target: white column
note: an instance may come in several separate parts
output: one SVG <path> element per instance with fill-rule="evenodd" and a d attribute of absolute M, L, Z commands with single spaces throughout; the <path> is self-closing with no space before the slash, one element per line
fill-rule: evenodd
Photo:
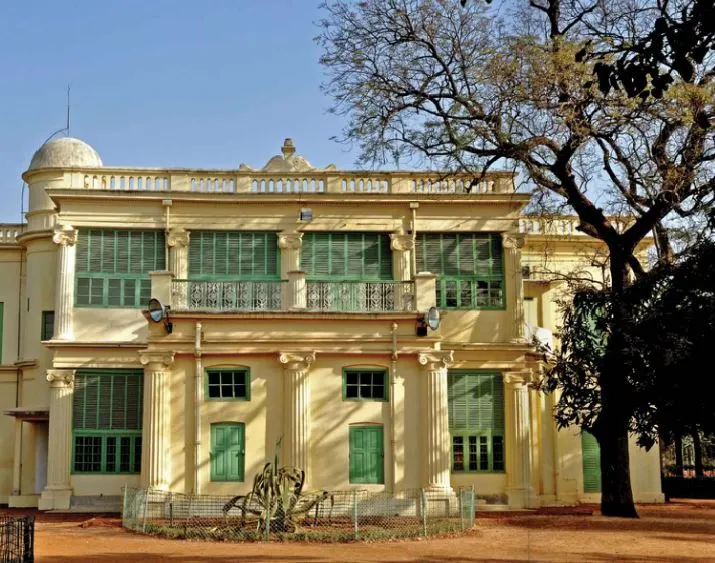
<path fill-rule="evenodd" d="M 140 360 L 144 368 L 143 422 L 142 443 L 142 462 L 141 481 L 143 487 L 152 490 L 168 490 L 170 481 L 170 400 L 169 387 L 170 367 L 173 362 L 174 352 L 154 351 L 141 351 Z"/>
<path fill-rule="evenodd" d="M 285 459 L 283 465 L 300 469 L 306 472 L 306 484 L 311 477 L 310 470 L 310 407 L 309 372 L 310 365 L 315 361 L 315 352 L 286 352 L 279 355 L 279 361 L 284 367 L 284 445 L 283 450 Z"/>
<path fill-rule="evenodd" d="M 507 410 L 507 432 L 508 436 L 507 447 L 507 490 L 509 505 L 514 508 L 532 507 L 538 505 L 538 499 L 532 487 L 531 482 L 532 453 L 531 449 L 529 392 L 528 385 L 522 373 L 511 373 L 504 376 Z"/>
<path fill-rule="evenodd" d="M 423 367 L 426 391 L 426 415 L 423 419 L 425 425 L 423 434 L 425 438 L 425 453 L 427 464 L 427 489 L 429 493 L 444 494 L 451 494 L 452 490 L 450 482 L 450 435 L 449 431 L 447 369 L 453 363 L 453 352 L 432 351 L 419 354 L 418 361 Z"/>
<path fill-rule="evenodd" d="M 502 233 L 505 262 L 504 266 L 506 283 L 505 293 L 506 301 L 506 308 L 509 319 L 509 340 L 514 343 L 521 343 L 525 342 L 524 335 L 523 286 L 521 268 L 521 250 L 524 246 L 525 240 L 523 236 L 506 233 Z"/>
<path fill-rule="evenodd" d="M 75 268 L 76 247 L 78 231 L 69 225 L 61 225 L 54 230 L 53 242 L 59 245 L 57 264 L 57 283 L 55 295 L 55 319 L 53 340 L 71 340 L 73 336 L 73 318 L 74 296 Z"/>
<path fill-rule="evenodd" d="M 40 510 L 63 509 L 69 509 L 72 492 L 70 478 L 72 442 L 72 404 L 75 370 L 63 369 L 49 369 L 46 378 L 50 384 L 49 423 L 47 485 L 41 495 L 38 505 Z"/>

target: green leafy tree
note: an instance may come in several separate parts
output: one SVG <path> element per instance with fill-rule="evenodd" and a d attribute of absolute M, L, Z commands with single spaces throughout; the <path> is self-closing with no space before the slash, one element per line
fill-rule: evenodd
<path fill-rule="evenodd" d="M 713 107 L 715 67 L 707 37 L 704 57 L 688 60 L 694 72 L 684 72 L 678 64 L 667 70 L 672 81 L 661 91 L 632 96 L 627 88 L 599 88 L 598 65 L 620 63 L 613 44 L 630 45 L 645 43 L 664 12 L 677 23 L 692 1 L 675 0 L 661 6 L 652 0 L 618 1 L 538 0 L 485 4 L 447 0 L 337 0 L 326 3 L 318 41 L 323 49 L 322 62 L 328 74 L 325 90 L 335 101 L 333 110 L 350 118 L 340 140 L 358 144 L 361 164 L 428 159 L 447 171 L 472 171 L 477 182 L 490 167 L 508 165 L 520 170 L 541 201 L 565 207 L 578 216 L 580 231 L 602 241 L 608 252 L 609 287 L 616 296 L 624 293 L 632 278 L 646 275 L 636 250 L 652 232 L 661 260 L 673 257 L 670 223 L 676 219 L 684 225 L 712 210 L 715 189 Z M 615 300 L 601 378 L 598 410 L 591 427 L 601 446 L 602 514 L 637 517 L 631 492 L 628 452 L 628 432 L 633 414 L 631 396 L 639 390 L 632 386 L 622 360 L 628 344 L 620 329 L 626 313 Z M 625 214 L 633 218 L 624 230 L 609 217 Z"/>

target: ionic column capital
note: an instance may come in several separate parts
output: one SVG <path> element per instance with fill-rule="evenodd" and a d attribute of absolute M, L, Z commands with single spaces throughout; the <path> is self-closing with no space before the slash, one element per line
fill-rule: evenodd
<path fill-rule="evenodd" d="M 281 352 L 279 355 L 279 362 L 284 365 L 286 369 L 298 371 L 307 371 L 312 363 L 315 361 L 316 356 L 316 352 Z"/>
<path fill-rule="evenodd" d="M 49 369 L 47 372 L 46 379 L 53 388 L 67 388 L 73 386 L 75 377 L 76 370 L 70 369 Z"/>
<path fill-rule="evenodd" d="M 52 239 L 54 243 L 64 247 L 71 247 L 76 245 L 78 238 L 78 231 L 70 225 L 64 224 L 55 227 Z"/>
<path fill-rule="evenodd" d="M 390 234 L 391 244 L 391 249 L 395 251 L 411 251 L 414 247 L 414 241 L 411 235 L 399 232 Z"/>
<path fill-rule="evenodd" d="M 149 366 L 150 371 L 155 371 L 157 372 L 164 371 L 174 362 L 174 352 L 162 351 L 151 351 L 145 350 L 139 352 L 139 357 L 140 363 L 144 366 Z"/>
<path fill-rule="evenodd" d="M 521 234 L 517 234 L 506 232 L 501 233 L 502 239 L 502 245 L 505 249 L 512 250 L 519 250 L 523 248 L 525 244 L 525 236 Z"/>
<path fill-rule="evenodd" d="M 184 248 L 188 247 L 190 240 L 190 233 L 184 229 L 173 229 L 168 232 L 167 242 L 168 246 L 173 247 Z"/>
<path fill-rule="evenodd" d="M 449 368 L 453 363 L 453 359 L 454 351 L 431 351 L 418 354 L 418 363 L 423 366 L 429 371 L 437 371 Z"/>
<path fill-rule="evenodd" d="M 282 249 L 298 250 L 302 247 L 302 243 L 303 233 L 294 231 L 287 231 L 279 233 L 278 238 L 278 247 Z"/>
<path fill-rule="evenodd" d="M 506 385 L 516 386 L 521 385 L 528 385 L 534 380 L 533 371 L 534 370 L 528 369 L 526 370 L 522 370 L 506 372 L 503 377 L 503 380 Z"/>

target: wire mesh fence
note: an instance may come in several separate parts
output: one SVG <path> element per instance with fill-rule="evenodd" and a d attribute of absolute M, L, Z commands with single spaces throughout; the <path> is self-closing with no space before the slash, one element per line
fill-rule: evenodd
<path fill-rule="evenodd" d="M 0 563 L 30 563 L 34 562 L 34 517 L 30 516 L 17 517 L 5 516 L 0 516 Z"/>
<path fill-rule="evenodd" d="M 125 528 L 148 534 L 183 539 L 203 539 L 243 541 L 274 540 L 319 541 L 344 541 L 424 537 L 467 530 L 475 524 L 475 492 L 473 487 L 458 488 L 449 494 L 414 489 L 391 493 L 376 493 L 363 490 L 304 492 L 297 501 L 289 505 L 248 496 L 232 496 L 196 495 L 125 488 L 122 519 Z"/>

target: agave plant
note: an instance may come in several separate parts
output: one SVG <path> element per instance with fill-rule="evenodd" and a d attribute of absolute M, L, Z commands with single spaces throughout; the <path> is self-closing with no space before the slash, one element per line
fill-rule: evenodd
<path fill-rule="evenodd" d="M 305 471 L 294 467 L 279 467 L 278 455 L 276 455 L 273 462 L 266 463 L 262 471 L 254 476 L 252 490 L 246 495 L 236 496 L 224 505 L 223 511 L 226 515 L 234 506 L 241 511 L 241 526 L 243 526 L 247 515 L 257 516 L 257 526 L 256 531 L 260 533 L 273 532 L 292 533 L 296 531 L 299 518 L 314 508 L 316 518 L 322 502 L 329 502 L 331 513 L 334 502 L 333 496 L 326 490 L 304 493 Z"/>

